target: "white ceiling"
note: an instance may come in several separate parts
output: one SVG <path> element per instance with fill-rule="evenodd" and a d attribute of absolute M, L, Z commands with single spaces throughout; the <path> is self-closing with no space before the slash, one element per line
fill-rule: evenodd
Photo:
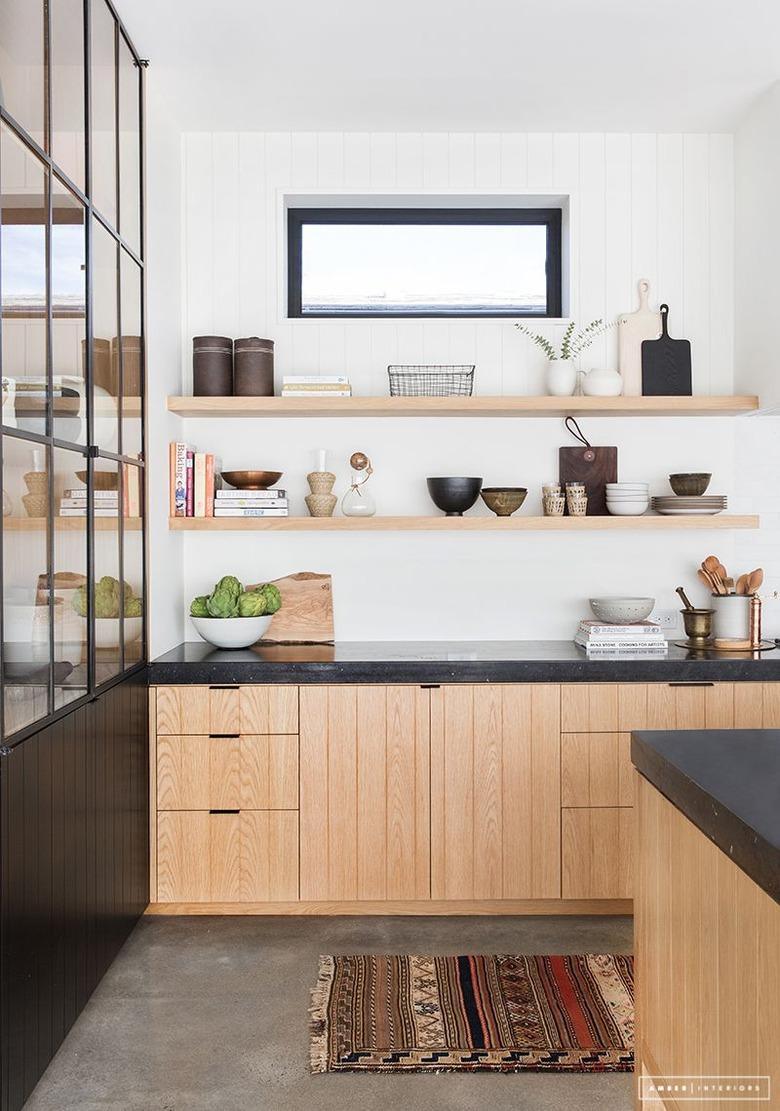
<path fill-rule="evenodd" d="M 731 130 L 754 98 L 780 77 L 780 3 L 773 0 L 656 0 L 655 4 L 610 0 L 394 0 L 382 4 L 364 0 L 117 0 L 118 8 L 140 54 L 150 58 L 149 80 L 158 84 L 182 129 L 405 130 Z"/>

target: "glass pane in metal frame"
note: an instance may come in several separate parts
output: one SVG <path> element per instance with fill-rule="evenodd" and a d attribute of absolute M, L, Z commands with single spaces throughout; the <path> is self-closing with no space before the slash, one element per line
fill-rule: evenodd
<path fill-rule="evenodd" d="M 113 228 L 117 227 L 116 119 L 116 22 L 104 0 L 93 0 L 91 10 L 91 200 L 96 209 Z"/>
<path fill-rule="evenodd" d="M 94 459 L 95 521 L 94 549 L 96 685 L 102 684 L 121 672 L 123 668 L 123 598 L 121 564 L 119 464 L 111 460 Z"/>
<path fill-rule="evenodd" d="M 49 695 L 51 660 L 48 577 L 48 535 L 49 483 L 47 447 L 5 435 L 2 440 L 3 466 L 3 561 L 3 644 L 2 659 L 4 730 L 7 736 L 43 718 L 50 712 Z"/>
<path fill-rule="evenodd" d="M 87 461 L 84 454 L 56 447 L 52 451 L 54 486 L 52 605 L 53 609 L 53 652 L 54 710 L 58 709 L 88 692 L 87 540 Z"/>
<path fill-rule="evenodd" d="M 46 432 L 47 390 L 47 328 L 46 249 L 48 204 L 47 169 L 37 157 L 21 143 L 6 125 L 0 126 L 0 296 L 2 303 L 2 424 L 42 434 Z"/>
<path fill-rule="evenodd" d="M 94 442 L 102 451 L 120 453 L 118 418 L 119 396 L 120 389 L 118 359 L 118 243 L 99 221 L 93 218 L 92 227 L 93 346 L 92 363 L 94 409 Z"/>
<path fill-rule="evenodd" d="M 139 465 L 123 464 L 123 571 L 124 593 L 124 667 L 129 667 L 143 658 L 144 596 L 144 536 L 142 520 L 144 470 Z"/>
<path fill-rule="evenodd" d="M 141 190 L 140 125 L 140 68 L 124 37 L 120 33 L 118 43 L 119 151 L 120 231 L 123 238 L 137 255 L 141 255 Z"/>
<path fill-rule="evenodd" d="M 0 102 L 6 110 L 28 133 L 41 148 L 45 146 L 45 102 L 44 60 L 45 40 L 44 5 L 42 0 L 3 0 L 0 6 Z"/>
<path fill-rule="evenodd" d="M 86 352 L 86 280 L 85 211 L 79 199 L 54 177 L 52 181 L 51 282 L 52 317 L 51 330 L 53 389 L 53 423 L 54 437 L 76 444 L 85 444 L 87 440 Z"/>
<path fill-rule="evenodd" d="M 125 249 L 120 250 L 121 323 L 122 398 L 122 454 L 138 459 L 142 451 L 142 390 L 143 368 L 142 303 L 142 271 Z"/>
<path fill-rule="evenodd" d="M 50 27 L 51 141 L 51 158 L 68 178 L 83 192 L 86 186 L 84 48 L 84 0 L 48 0 Z"/>

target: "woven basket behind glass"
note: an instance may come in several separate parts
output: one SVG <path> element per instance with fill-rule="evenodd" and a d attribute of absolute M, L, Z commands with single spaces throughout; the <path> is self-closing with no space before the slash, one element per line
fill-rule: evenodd
<path fill-rule="evenodd" d="M 472 396 L 475 365 L 389 365 L 388 369 L 390 396 Z"/>

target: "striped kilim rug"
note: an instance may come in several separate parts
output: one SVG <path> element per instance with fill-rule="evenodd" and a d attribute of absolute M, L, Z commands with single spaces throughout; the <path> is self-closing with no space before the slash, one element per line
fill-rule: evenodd
<path fill-rule="evenodd" d="M 321 957 L 318 982 L 311 996 L 311 1066 L 313 1072 L 364 1071 L 571 1071 L 578 1072 L 633 1071 L 633 957 L 601 954 L 552 956 L 505 955 L 427 956 L 350 955 Z"/>

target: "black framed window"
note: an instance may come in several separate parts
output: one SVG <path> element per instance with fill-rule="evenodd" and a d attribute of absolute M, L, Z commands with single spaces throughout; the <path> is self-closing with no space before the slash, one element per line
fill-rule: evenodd
<path fill-rule="evenodd" d="M 288 208 L 288 318 L 483 317 L 560 317 L 562 307 L 561 208 L 293 208 Z"/>
<path fill-rule="evenodd" d="M 14 744 L 142 665 L 145 661 L 144 378 L 145 353 L 142 193 L 143 68 L 109 0 L 12 0 L 9 17 L 0 19 L 0 341 L 2 388 L 0 443 L 3 513 L 0 529 L 1 657 L 0 738 Z"/>

